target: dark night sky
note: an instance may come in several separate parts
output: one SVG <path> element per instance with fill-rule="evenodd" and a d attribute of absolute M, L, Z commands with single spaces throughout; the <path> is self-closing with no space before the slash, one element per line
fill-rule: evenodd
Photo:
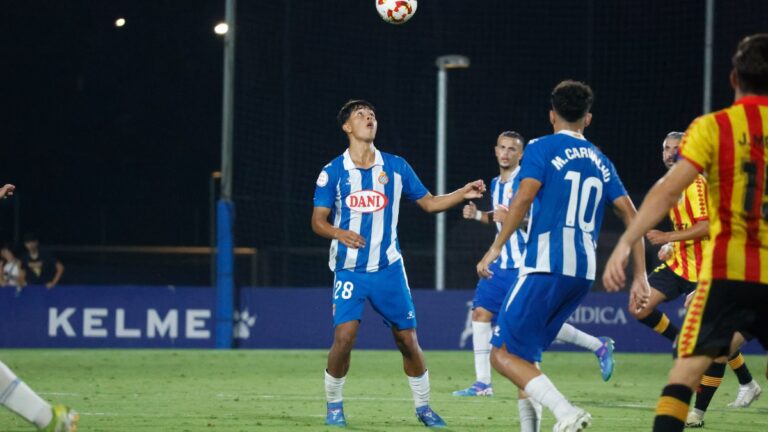
<path fill-rule="evenodd" d="M 6 68 L 7 120 L 5 156 L 2 160 L 2 181 L 17 184 L 21 202 L 21 231 L 34 230 L 48 243 L 65 244 L 206 244 L 207 236 L 208 178 L 220 165 L 220 149 L 222 40 L 211 31 L 223 14 L 223 3 L 211 1 L 180 2 L 160 1 L 64 1 L 43 3 L 19 2 L 10 11 L 10 22 L 24 25 L 23 32 L 13 34 Z M 125 16 L 128 25 L 118 30 L 114 25 L 115 18 Z M 2 234 L 6 240 L 10 235 L 8 223 L 3 223 Z M 11 214 L 6 205 L 1 213 L 5 221 Z"/>
<path fill-rule="evenodd" d="M 313 185 L 319 169 L 345 148 L 333 120 L 339 106 L 350 97 L 368 98 L 379 108 L 381 149 L 406 156 L 429 188 L 434 186 L 435 96 L 435 56 L 451 53 L 467 54 L 473 62 L 469 70 L 450 73 L 448 186 L 453 189 L 474 178 L 490 179 L 496 170 L 490 149 L 499 131 L 515 128 L 528 137 L 550 133 L 546 118 L 548 91 L 563 78 L 587 79 L 596 91 L 595 121 L 586 134 L 613 159 L 630 192 L 639 199 L 664 169 L 658 159 L 661 139 L 671 129 L 683 129 L 701 110 L 704 8 L 701 0 L 660 1 L 555 0 L 549 1 L 422 1 L 415 19 L 401 27 L 386 25 L 375 14 L 373 1 L 343 0 L 331 3 L 290 0 L 268 2 L 239 0 L 235 173 L 239 244 L 260 247 L 327 247 L 307 228 Z M 223 42 L 211 29 L 223 17 L 224 1 L 205 0 L 83 1 L 17 2 L 4 8 L 6 60 L 3 70 L 4 149 L 0 164 L 0 181 L 15 183 L 19 187 L 21 231 L 36 231 L 47 244 L 207 245 L 209 175 L 220 167 L 220 139 Z M 717 2 L 713 107 L 723 107 L 733 100 L 727 81 L 730 55 L 741 36 L 765 29 L 768 1 L 754 0 L 739 2 Z M 405 248 L 431 247 L 432 219 L 405 205 L 400 231 Z M 449 215 L 450 246 L 463 247 L 474 235 L 455 212 Z M 0 240 L 11 239 L 14 218 L 10 201 L 0 205 Z M 122 15 L 128 20 L 125 28 L 115 28 L 114 20 Z"/>

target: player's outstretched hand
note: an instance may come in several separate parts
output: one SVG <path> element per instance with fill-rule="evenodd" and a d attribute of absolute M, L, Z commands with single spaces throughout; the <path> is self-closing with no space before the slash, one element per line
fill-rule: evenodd
<path fill-rule="evenodd" d="M 636 313 L 638 313 L 647 307 L 651 293 L 651 289 L 645 274 L 634 276 L 632 285 L 630 289 L 629 306 L 630 310 L 632 310 Z"/>
<path fill-rule="evenodd" d="M 656 246 L 668 243 L 667 233 L 662 231 L 653 229 L 646 233 L 646 237 L 652 244 Z"/>
<path fill-rule="evenodd" d="M 15 188 L 16 187 L 12 184 L 6 184 L 0 188 L 0 199 L 4 199 L 8 197 L 13 195 Z"/>
<path fill-rule="evenodd" d="M 630 245 L 620 239 L 613 251 L 606 264 L 603 274 L 603 284 L 608 292 L 613 292 L 618 291 L 624 286 L 626 281 L 625 268 L 627 264 L 630 251 Z"/>
<path fill-rule="evenodd" d="M 476 215 L 477 211 L 477 207 L 474 203 L 470 201 L 469 204 L 465 205 L 462 210 L 462 214 L 463 218 L 468 219 L 474 219 Z"/>
<path fill-rule="evenodd" d="M 483 194 L 486 190 L 485 183 L 481 180 L 476 180 L 465 185 L 463 189 L 464 189 L 464 199 L 473 199 L 482 198 Z"/>
<path fill-rule="evenodd" d="M 503 224 L 508 212 L 508 208 L 502 205 L 498 205 L 494 210 L 493 215 L 493 221 L 498 223 L 502 223 Z"/>
<path fill-rule="evenodd" d="M 339 229 L 336 233 L 335 238 L 339 240 L 343 244 L 348 247 L 353 249 L 364 248 L 366 244 L 365 238 L 358 234 L 352 231 L 348 230 Z"/>
<path fill-rule="evenodd" d="M 500 254 L 500 250 L 492 245 L 477 265 L 476 269 L 478 276 L 485 279 L 492 277 L 493 273 L 489 268 L 490 264 L 493 263 Z"/>

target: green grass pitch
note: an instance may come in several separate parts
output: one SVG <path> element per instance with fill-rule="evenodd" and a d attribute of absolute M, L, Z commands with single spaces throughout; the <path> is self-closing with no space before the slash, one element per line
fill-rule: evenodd
<path fill-rule="evenodd" d="M 220 351 L 186 350 L 0 350 L 0 359 L 46 399 L 71 405 L 81 413 L 80 431 L 307 431 L 336 430 L 323 426 L 325 408 L 323 379 L 326 351 L 246 350 Z M 608 384 L 601 381 L 596 360 L 591 353 L 546 353 L 542 368 L 569 399 L 593 414 L 593 431 L 650 431 L 656 399 L 665 382 L 671 359 L 666 355 L 617 353 L 617 369 Z M 414 415 L 410 392 L 397 351 L 353 351 L 352 366 L 345 388 L 345 409 L 350 431 L 396 431 L 421 429 Z M 426 351 L 431 380 L 432 407 L 448 422 L 449 431 L 518 431 L 516 393 L 512 384 L 494 375 L 495 396 L 490 398 L 459 398 L 451 396 L 451 392 L 472 383 L 474 376 L 472 352 Z M 746 409 L 727 409 L 726 404 L 735 398 L 738 384 L 733 374 L 727 370 L 725 379 L 708 412 L 704 431 L 768 431 L 768 396 Z M 0 410 L 0 432 L 32 431 L 31 427 L 7 410 Z M 765 388 L 765 356 L 749 356 L 747 361 L 759 383 Z M 553 418 L 545 409 L 542 431 L 552 430 Z"/>

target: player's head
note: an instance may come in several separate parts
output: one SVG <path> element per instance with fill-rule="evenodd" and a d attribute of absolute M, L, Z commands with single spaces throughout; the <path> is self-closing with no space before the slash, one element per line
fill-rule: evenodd
<path fill-rule="evenodd" d="M 768 33 L 750 35 L 741 40 L 732 59 L 733 69 L 731 73 L 731 85 L 741 94 L 747 94 L 768 95 Z"/>
<path fill-rule="evenodd" d="M 498 136 L 495 148 L 495 154 L 499 167 L 503 169 L 510 168 L 515 168 L 519 163 L 524 151 L 525 139 L 520 133 L 513 131 L 504 131 Z"/>
<path fill-rule="evenodd" d="M 582 128 L 588 126 L 591 121 L 591 115 L 590 111 L 594 98 L 592 90 L 586 83 L 572 80 L 565 80 L 556 85 L 551 94 L 551 101 L 552 109 L 550 112 L 550 120 L 553 125 L 559 119 L 566 123 L 578 125 Z"/>
<path fill-rule="evenodd" d="M 376 136 L 377 124 L 375 109 L 371 103 L 364 100 L 348 100 L 341 108 L 337 116 L 337 120 L 339 125 L 349 139 L 354 139 L 364 141 L 372 142 Z"/>
<path fill-rule="evenodd" d="M 667 168 L 671 168 L 677 160 L 680 144 L 685 135 L 683 132 L 678 132 L 674 131 L 667 134 L 663 142 L 663 162 Z"/>

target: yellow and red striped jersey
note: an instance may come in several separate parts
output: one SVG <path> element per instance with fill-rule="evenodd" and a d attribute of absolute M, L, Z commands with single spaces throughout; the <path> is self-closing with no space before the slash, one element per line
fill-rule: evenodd
<path fill-rule="evenodd" d="M 707 184 L 705 179 L 702 175 L 698 175 L 694 182 L 682 193 L 677 205 L 671 209 L 669 215 L 675 231 L 681 231 L 689 228 L 698 222 L 708 219 L 707 202 Z M 693 282 L 697 282 L 703 259 L 703 249 L 707 242 L 701 238 L 699 239 L 673 242 L 673 255 L 665 262 L 669 269 L 686 280 Z"/>
<path fill-rule="evenodd" d="M 699 280 L 724 279 L 768 284 L 768 153 L 768 96 L 749 96 L 737 100 L 731 107 L 699 117 L 691 124 L 681 145 L 680 152 L 681 156 L 692 163 L 707 176 L 709 195 L 710 240 L 704 250 L 704 259 Z"/>

